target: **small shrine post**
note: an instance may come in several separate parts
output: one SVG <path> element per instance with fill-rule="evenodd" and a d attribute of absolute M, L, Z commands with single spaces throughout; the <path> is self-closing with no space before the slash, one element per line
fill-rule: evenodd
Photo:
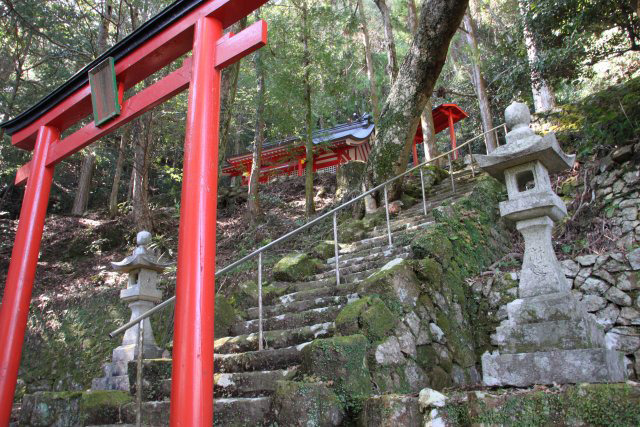
<path fill-rule="evenodd" d="M 220 73 L 222 69 L 266 44 L 267 30 L 265 21 L 257 22 L 237 35 L 223 34 L 223 30 L 263 5 L 269 0 L 187 0 L 174 2 L 158 15 L 104 54 L 97 60 L 27 112 L 1 125 L 12 138 L 13 145 L 33 152 L 32 161 L 19 170 L 15 183 L 27 183 L 0 312 L 0 426 L 9 424 L 35 273 L 55 164 L 181 92 L 189 88 L 179 239 L 171 402 L 171 426 L 209 426 L 213 425 L 213 342 L 214 338 L 215 258 Z M 61 133 L 91 114 L 92 108 L 88 71 L 105 60 L 113 60 L 119 98 L 119 114 L 105 122 L 92 122 L 61 140 Z M 127 99 L 123 99 L 123 92 L 191 51 L 193 56 L 185 59 L 181 67 L 157 82 Z"/>

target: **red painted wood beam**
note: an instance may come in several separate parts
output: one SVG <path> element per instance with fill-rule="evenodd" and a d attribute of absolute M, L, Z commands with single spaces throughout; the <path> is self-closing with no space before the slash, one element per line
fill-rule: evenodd
<path fill-rule="evenodd" d="M 54 168 L 46 166 L 46 157 L 49 149 L 60 136 L 56 128 L 42 127 L 39 131 L 32 162 L 35 166 L 32 179 L 26 189 L 21 209 L 17 232 L 16 233 L 0 311 L 0 425 L 5 426 L 9 425 L 26 326 L 42 235 L 51 186 L 53 180 Z"/>
<path fill-rule="evenodd" d="M 192 11 L 179 21 L 168 27 L 157 36 L 143 44 L 126 57 L 115 64 L 117 80 L 123 83 L 125 91 L 152 74 L 163 68 L 192 49 L 194 26 L 199 19 L 205 16 L 211 16 L 221 21 L 224 28 L 228 27 L 267 2 L 268 0 L 214 0 L 205 3 Z M 44 125 L 54 126 L 62 132 L 89 115 L 92 111 L 90 95 L 90 88 L 88 84 L 81 88 L 29 125 L 12 136 L 12 144 L 22 149 L 33 150 L 36 136 L 39 128 Z"/>
<path fill-rule="evenodd" d="M 188 88 L 191 77 L 192 62 L 191 58 L 187 58 L 180 69 L 173 72 L 166 77 L 141 91 L 124 102 L 122 106 L 121 115 L 102 127 L 96 127 L 93 122 L 89 124 L 62 140 L 52 145 L 47 156 L 47 166 L 52 166 L 87 146 L 93 142 L 112 132 Z M 24 184 L 30 175 L 30 162 L 20 168 L 16 177 L 16 185 Z"/>
<path fill-rule="evenodd" d="M 214 67 L 219 40 L 222 35 L 222 23 L 214 18 L 203 17 L 196 26 L 193 50 L 194 63 L 189 96 L 185 139 L 178 250 L 172 379 L 171 388 L 170 425 L 201 427 L 213 425 L 213 381 L 216 232 L 217 187 L 220 98 L 220 71 Z"/>

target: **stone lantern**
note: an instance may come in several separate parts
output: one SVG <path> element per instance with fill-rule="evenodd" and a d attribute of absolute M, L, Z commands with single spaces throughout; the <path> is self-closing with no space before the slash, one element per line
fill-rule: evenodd
<path fill-rule="evenodd" d="M 127 288 L 120 292 L 120 299 L 129 305 L 131 312 L 130 320 L 133 320 L 152 308 L 158 303 L 162 301 L 162 292 L 156 287 L 159 276 L 169 264 L 161 264 L 154 254 L 146 247 L 151 241 L 151 234 L 146 231 L 142 231 L 137 234 L 137 245 L 132 254 L 120 262 L 111 262 L 113 270 L 129 274 Z M 128 362 L 135 359 L 138 354 L 138 335 L 139 325 L 135 324 L 125 332 L 121 345 L 113 350 L 112 357 L 112 362 L 102 366 L 106 377 L 94 379 L 92 385 L 93 390 L 129 390 L 127 367 Z M 156 345 L 150 318 L 145 318 L 144 323 L 143 358 L 162 358 L 163 350 Z"/>
<path fill-rule="evenodd" d="M 526 386 L 537 384 L 593 382 L 616 382 L 624 380 L 626 374 L 623 354 L 605 347 L 604 330 L 574 295 L 553 250 L 552 239 L 552 226 L 567 214 L 565 205 L 552 189 L 549 173 L 557 173 L 572 167 L 576 158 L 563 153 L 553 133 L 540 137 L 529 128 L 531 117 L 528 107 L 521 103 L 514 103 L 505 110 L 505 119 L 510 131 L 507 135 L 507 143 L 488 155 L 475 155 L 478 165 L 495 178 L 506 183 L 508 200 L 500 203 L 501 216 L 514 222 L 525 241 L 525 251 L 518 290 L 519 298 L 507 305 L 508 318 L 497 329 L 493 339 L 500 350 L 482 355 L 483 381 L 487 386 Z"/>

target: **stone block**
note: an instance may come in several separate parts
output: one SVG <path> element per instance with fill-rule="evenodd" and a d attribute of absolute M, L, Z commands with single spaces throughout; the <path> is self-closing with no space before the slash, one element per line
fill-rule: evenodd
<path fill-rule="evenodd" d="M 289 426 L 315 426 L 329 427 L 341 425 L 345 414 L 338 397 L 327 387 L 321 383 L 311 383 L 287 381 L 278 381 L 272 402 L 272 409 L 276 425 Z"/>
<path fill-rule="evenodd" d="M 568 350 L 587 348 L 604 348 L 604 337 L 602 328 L 590 315 L 578 320 L 560 320 L 527 324 L 508 324 L 497 327 L 495 339 L 502 353 L 526 353 L 543 351 Z"/>
<path fill-rule="evenodd" d="M 507 305 L 507 312 L 510 320 L 516 323 L 532 323 L 557 320 L 565 320 L 580 319 L 586 315 L 584 307 L 571 292 L 567 292 L 556 293 L 543 295 L 534 297 L 517 299 Z"/>
<path fill-rule="evenodd" d="M 615 287 L 610 287 L 604 295 L 606 299 L 620 306 L 627 306 L 627 307 L 632 305 L 632 301 L 631 297 L 624 292 Z"/>
<path fill-rule="evenodd" d="M 506 386 L 527 387 L 535 384 L 574 383 L 588 382 L 593 383 L 607 383 L 625 381 L 626 375 L 623 353 L 607 349 L 580 349 L 573 350 L 526 353 L 514 354 L 486 353 L 482 356 L 483 376 L 483 381 L 486 386 Z"/>
<path fill-rule="evenodd" d="M 358 426 L 400 427 L 420 427 L 422 424 L 422 417 L 417 397 L 397 395 L 384 395 L 370 397 L 364 401 L 362 410 Z"/>

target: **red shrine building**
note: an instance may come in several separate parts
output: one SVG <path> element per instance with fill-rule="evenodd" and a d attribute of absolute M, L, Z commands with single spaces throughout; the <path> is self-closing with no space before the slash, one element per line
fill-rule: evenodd
<path fill-rule="evenodd" d="M 341 124 L 334 127 L 313 132 L 314 156 L 313 172 L 334 171 L 341 165 L 351 162 L 366 162 L 371 149 L 371 137 L 376 129 L 371 114 L 365 114 L 349 123 Z M 264 143 L 261 160 L 260 182 L 267 182 L 274 177 L 296 175 L 300 176 L 304 174 L 306 157 L 304 141 L 300 138 L 293 137 L 286 139 Z M 452 150 L 456 148 L 456 140 L 454 127 L 455 123 L 469 117 L 457 104 L 443 104 L 433 109 L 433 119 L 436 134 L 449 128 Z M 252 152 L 248 150 L 244 153 L 236 155 L 227 159 L 222 171 L 225 176 L 242 176 L 243 184 L 247 184 L 252 165 Z M 414 165 L 418 164 L 418 152 L 417 145 L 424 141 L 422 129 L 419 124 L 414 140 L 412 153 Z"/>

